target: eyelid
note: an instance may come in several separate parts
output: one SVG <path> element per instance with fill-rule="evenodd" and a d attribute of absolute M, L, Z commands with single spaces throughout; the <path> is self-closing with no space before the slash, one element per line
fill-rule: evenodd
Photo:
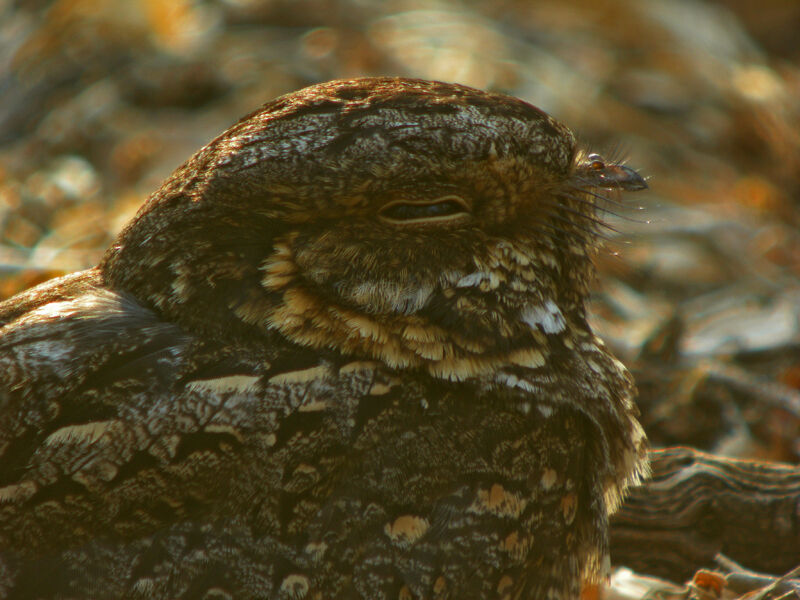
<path fill-rule="evenodd" d="M 470 212 L 469 204 L 462 198 L 453 194 L 430 200 L 400 200 L 389 202 L 380 209 L 379 216 L 386 221 L 399 224 L 418 223 L 438 223 L 450 221 L 466 217 Z"/>

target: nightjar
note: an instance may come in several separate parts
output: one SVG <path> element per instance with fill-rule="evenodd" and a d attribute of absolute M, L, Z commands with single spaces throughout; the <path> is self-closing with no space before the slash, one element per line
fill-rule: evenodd
<path fill-rule="evenodd" d="M 644 433 L 638 423 L 631 377 L 587 325 L 585 304 L 598 237 L 598 206 L 608 193 L 647 187 L 636 171 L 582 150 L 566 127 L 522 100 L 453 84 L 400 78 L 374 78 L 329 82 L 278 98 L 237 123 L 183 164 L 145 204 L 96 267 L 51 281 L 0 303 L 0 598 L 564 599 L 577 597 L 582 583 L 601 579 L 608 570 L 608 519 L 625 489 L 646 472 Z"/>

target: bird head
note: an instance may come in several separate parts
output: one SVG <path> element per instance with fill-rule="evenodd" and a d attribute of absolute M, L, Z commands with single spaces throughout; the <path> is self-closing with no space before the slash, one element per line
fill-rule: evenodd
<path fill-rule="evenodd" d="M 586 328 L 584 304 L 592 274 L 591 255 L 597 244 L 597 198 L 607 189 L 637 190 L 646 187 L 642 178 L 631 169 L 582 152 L 570 130 L 537 108 L 518 99 L 452 84 L 399 78 L 342 80 L 314 86 L 276 99 L 234 125 L 179 168 L 148 201 L 105 256 L 100 268 L 109 284 L 130 293 L 190 331 L 233 337 L 279 336 L 302 346 L 381 360 L 393 368 L 421 367 L 449 379 L 463 379 L 505 360 L 538 362 L 536 352 L 556 337 Z"/>

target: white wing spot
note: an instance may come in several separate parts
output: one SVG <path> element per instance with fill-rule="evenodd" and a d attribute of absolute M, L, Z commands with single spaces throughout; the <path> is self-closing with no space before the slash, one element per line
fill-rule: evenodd
<path fill-rule="evenodd" d="M 543 473 L 541 480 L 541 484 L 544 489 L 547 490 L 551 489 L 557 480 L 557 475 L 554 469 L 546 468 Z"/>
<path fill-rule="evenodd" d="M 289 595 L 289 597 L 297 599 L 304 598 L 307 594 L 310 588 L 310 581 L 305 575 L 297 574 L 291 574 L 282 581 L 280 590 Z"/>
<path fill-rule="evenodd" d="M 258 376 L 240 375 L 228 376 L 210 379 L 196 380 L 188 382 L 186 386 L 189 390 L 198 391 L 205 391 L 221 393 L 226 392 L 236 392 L 245 393 L 255 391 L 257 383 L 260 379 Z"/>
<path fill-rule="evenodd" d="M 25 350 L 30 357 L 40 360 L 51 362 L 60 362 L 69 359 L 74 353 L 74 347 L 68 343 L 57 341 L 44 340 L 31 343 L 26 346 Z"/>
<path fill-rule="evenodd" d="M 327 544 L 324 542 L 311 542 L 306 545 L 305 550 L 306 553 L 312 556 L 313 560 L 317 561 L 321 559 L 325 553 L 327 549 Z"/>
<path fill-rule="evenodd" d="M 528 381 L 518 378 L 512 374 L 500 372 L 495 375 L 495 380 L 504 385 L 521 389 L 533 393 L 537 393 L 541 392 L 541 388 L 538 386 Z"/>
<path fill-rule="evenodd" d="M 491 277 L 488 273 L 482 272 L 473 272 L 463 277 L 456 283 L 456 287 L 462 288 L 469 287 L 476 287 L 480 285 L 483 281 L 487 281 L 491 279 Z"/>
<path fill-rule="evenodd" d="M 308 383 L 319 379 L 323 379 L 332 373 L 328 366 L 317 366 L 306 369 L 281 373 L 274 376 L 269 380 L 269 384 L 280 385 L 299 383 Z"/>
<path fill-rule="evenodd" d="M 7 503 L 21 503 L 26 501 L 34 495 L 38 489 L 37 483 L 29 480 L 25 480 L 19 483 L 10 485 L 0 488 L 0 505 Z"/>
<path fill-rule="evenodd" d="M 562 313 L 556 304 L 552 300 L 548 300 L 541 306 L 531 306 L 527 307 L 522 311 L 521 318 L 526 323 L 532 328 L 539 328 L 546 333 L 550 334 L 562 332 L 565 328 L 566 322 Z"/>
<path fill-rule="evenodd" d="M 86 424 L 67 426 L 63 427 L 50 434 L 44 441 L 44 446 L 58 446 L 68 444 L 82 444 L 89 446 L 97 442 L 112 428 L 118 426 L 121 422 L 114 420 L 88 422 Z"/>

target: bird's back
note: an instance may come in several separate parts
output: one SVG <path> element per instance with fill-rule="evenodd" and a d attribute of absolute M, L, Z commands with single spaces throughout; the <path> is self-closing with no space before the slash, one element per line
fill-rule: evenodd
<path fill-rule="evenodd" d="M 195 339 L 127 296 L 98 285 L 96 272 L 89 271 L 43 287 L 29 304 L 2 307 L 8 319 L 0 333 L 0 364 L 7 375 L 2 384 L 0 544 L 4 566 L 16 582 L 10 597 L 93 597 L 103 592 L 122 596 L 137 590 L 149 597 L 196 597 L 197 586 L 230 591 L 234 597 L 277 596 L 282 588 L 306 587 L 327 597 L 359 591 L 366 597 L 391 597 L 402 588 L 485 598 L 524 579 L 531 590 L 549 583 L 540 576 L 530 581 L 526 561 L 531 544 L 565 545 L 564 552 L 586 553 L 586 517 L 574 521 L 578 503 L 592 504 L 592 491 L 580 474 L 591 469 L 591 446 L 602 444 L 588 419 L 551 396 L 533 404 L 529 395 L 482 384 L 440 382 L 421 372 L 410 378 L 374 363 L 312 353 L 299 348 L 220 348 Z M 600 519 L 603 507 L 596 503 L 588 513 Z M 553 577 L 571 578 L 552 563 Z M 587 448 L 574 447 L 583 438 Z"/>

